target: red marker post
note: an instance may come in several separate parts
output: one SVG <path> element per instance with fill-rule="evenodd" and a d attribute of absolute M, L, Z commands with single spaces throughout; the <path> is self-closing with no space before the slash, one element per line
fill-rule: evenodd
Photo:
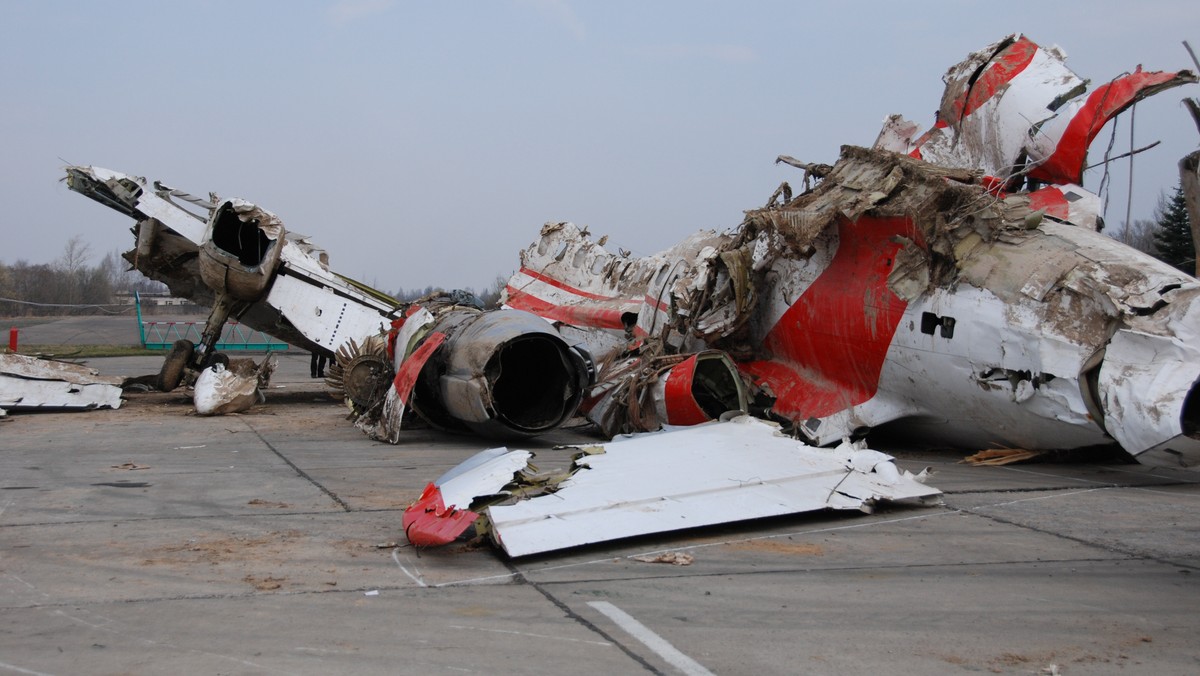
<path fill-rule="evenodd" d="M 18 329 L 15 327 L 10 327 L 8 351 L 11 353 L 16 353 L 18 345 Z"/>

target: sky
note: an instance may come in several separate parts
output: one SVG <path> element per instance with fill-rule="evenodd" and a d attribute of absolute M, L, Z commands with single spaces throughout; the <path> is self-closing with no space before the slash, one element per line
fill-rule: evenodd
<path fill-rule="evenodd" d="M 930 125 L 943 91 L 942 73 L 968 55 L 1014 32 L 1065 50 L 1074 72 L 1098 84 L 1142 64 L 1151 71 L 1194 68 L 1182 40 L 1200 50 L 1200 14 L 1194 0 L 1063 2 L 768 2 L 511 0 L 447 2 L 391 0 L 120 2 L 0 0 L 0 205 L 0 262 L 52 263 L 72 236 L 81 236 L 95 258 L 132 247 L 131 220 L 68 190 L 60 180 L 67 164 L 95 165 L 138 175 L 199 195 L 242 197 L 278 214 L 290 231 L 306 234 L 329 252 L 332 269 L 385 290 L 434 287 L 483 289 L 518 267 L 518 252 L 535 240 L 544 222 L 570 220 L 638 255 L 654 253 L 699 230 L 736 228 L 745 210 L 762 206 L 782 180 L 799 186 L 802 172 L 773 162 L 782 153 L 804 161 L 833 163 L 842 144 L 870 145 L 890 113 Z M 1151 219 L 1159 197 L 1178 183 L 1177 161 L 1200 144 L 1200 134 L 1180 101 L 1200 94 L 1191 84 L 1147 99 L 1136 107 L 1134 145 L 1162 144 L 1135 157 L 1132 219 Z M 1129 161 L 1111 163 L 1106 222 L 1126 221 Z M 1112 154 L 1130 150 L 1129 113 L 1118 119 Z M 1112 134 L 1107 128 L 1092 146 L 1091 161 L 1102 156 Z M 1085 175 L 1085 188 L 1098 190 L 1102 169 Z"/>

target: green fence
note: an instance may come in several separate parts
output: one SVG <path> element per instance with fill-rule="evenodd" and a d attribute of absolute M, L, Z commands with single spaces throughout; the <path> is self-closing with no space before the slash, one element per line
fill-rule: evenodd
<path fill-rule="evenodd" d="M 176 340 L 186 339 L 196 344 L 200 342 L 205 322 L 166 322 L 144 321 L 141 314 L 140 295 L 135 294 L 137 315 L 142 345 L 145 349 L 154 349 L 169 350 Z M 290 346 L 262 332 L 230 320 L 224 327 L 220 338 L 214 348 L 219 351 L 285 351 Z"/>

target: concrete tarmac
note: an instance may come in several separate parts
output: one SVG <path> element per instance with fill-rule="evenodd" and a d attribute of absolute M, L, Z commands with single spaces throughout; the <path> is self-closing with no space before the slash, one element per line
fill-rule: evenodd
<path fill-rule="evenodd" d="M 400 514 L 430 480 L 491 443 L 475 438 L 414 430 L 395 446 L 373 442 L 346 421 L 344 409 L 308 377 L 307 355 L 283 355 L 267 404 L 240 415 L 206 418 L 193 415 L 187 392 L 135 394 L 118 411 L 12 414 L 0 423 L 0 673 L 27 674 L 599 674 L 943 674 L 966 673 L 1081 674 L 1195 674 L 1200 670 L 1200 527 L 1192 514 L 1200 505 L 1200 474 L 1113 462 L 975 467 L 958 464 L 961 452 L 897 449 L 899 464 L 913 471 L 932 466 L 931 484 L 947 492 L 941 507 L 890 506 L 874 514 L 822 513 L 646 537 L 513 561 L 487 546 L 460 545 L 417 551 L 406 544 Z M 595 441 L 565 430 L 526 445 L 550 466 L 570 456 L 555 444 Z M 156 373 L 157 358 L 91 359 L 107 375 Z M 695 556 L 689 566 L 639 562 L 634 556 L 676 550 Z"/>
<path fill-rule="evenodd" d="M 137 319 L 131 309 L 122 314 L 107 316 L 88 316 L 0 319 L 0 329 L 17 328 L 19 345 L 33 344 L 77 345 L 140 345 L 141 337 Z M 206 316 L 145 316 L 145 322 L 156 322 L 163 325 L 163 333 L 167 324 L 183 322 L 199 322 L 202 329 Z M 4 335 L 8 337 L 7 329 Z"/>

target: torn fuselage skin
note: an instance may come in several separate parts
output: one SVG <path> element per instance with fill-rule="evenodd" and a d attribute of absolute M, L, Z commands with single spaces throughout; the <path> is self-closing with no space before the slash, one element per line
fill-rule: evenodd
<path fill-rule="evenodd" d="M 699 233 L 664 253 L 640 259 L 611 255 L 570 223 L 547 224 L 506 288 L 505 303 L 533 311 L 582 335 L 599 359 L 618 362 L 640 352 L 672 354 L 719 348 L 734 358 L 768 416 L 787 421 L 814 443 L 826 444 L 891 421 L 904 420 L 943 442 L 977 448 L 999 443 L 1037 448 L 1077 448 L 1114 441 L 1143 460 L 1189 466 L 1200 462 L 1195 434 L 1200 396 L 1191 396 L 1200 373 L 1194 338 L 1196 281 L 1099 234 L 1100 199 L 1079 187 L 1089 144 L 1107 121 L 1143 97 L 1197 80 L 1189 71 L 1127 73 L 1087 94 L 1086 83 L 1065 67 L 1065 54 L 1015 34 L 971 55 L 948 72 L 938 121 L 927 133 L 896 115 L 888 119 L 872 150 L 846 147 L 836 167 L 819 169 L 781 157 L 822 182 L 794 200 L 782 185 L 766 208 L 750 211 L 741 226 L 729 233 Z"/>
<path fill-rule="evenodd" d="M 509 284 L 509 301 L 528 307 L 551 306 L 542 316 L 572 324 L 598 355 L 629 350 L 630 332 L 613 326 L 613 308 L 636 313 L 634 348 L 658 344 L 680 351 L 719 346 L 736 357 L 738 368 L 776 418 L 788 421 L 813 442 L 824 445 L 894 420 L 907 420 L 946 443 L 979 448 L 1000 444 L 1036 448 L 1074 448 L 1116 442 L 1133 455 L 1151 452 L 1177 465 L 1199 461 L 1189 434 L 1198 424 L 1190 393 L 1200 375 L 1196 280 L 1091 230 L 1049 219 L 1026 195 L 996 196 L 976 180 L 953 180 L 942 168 L 888 152 L 849 147 L 818 188 L 783 205 L 749 212 L 743 226 L 723 236 L 706 232 L 663 254 L 635 260 L 606 253 L 569 223 L 546 226 L 542 240 L 523 252 L 522 268 Z M 607 271 L 598 282 L 591 269 Z"/>

